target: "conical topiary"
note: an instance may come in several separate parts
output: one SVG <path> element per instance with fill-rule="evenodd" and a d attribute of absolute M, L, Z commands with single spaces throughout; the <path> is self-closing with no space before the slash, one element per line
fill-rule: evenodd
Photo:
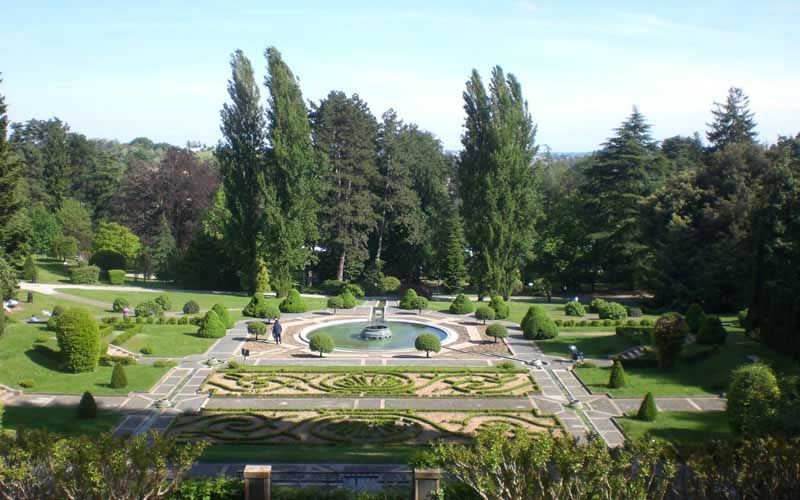
<path fill-rule="evenodd" d="M 624 369 L 620 360 L 616 359 L 614 362 L 612 367 L 608 384 L 610 388 L 616 389 L 624 387 L 626 383 L 626 379 Z"/>
<path fill-rule="evenodd" d="M 705 319 L 705 314 L 702 308 L 699 304 L 694 303 L 689 307 L 684 316 L 685 320 L 689 327 L 689 332 L 692 334 L 697 334 L 699 331 Z"/>
<path fill-rule="evenodd" d="M 307 306 L 305 302 L 302 298 L 298 290 L 292 289 L 287 296 L 279 305 L 280 311 L 284 313 L 302 313 L 307 311 Z"/>
<path fill-rule="evenodd" d="M 112 373 L 110 386 L 113 388 L 118 389 L 127 387 L 128 383 L 124 365 L 118 363 L 114 365 Z"/>
<path fill-rule="evenodd" d="M 95 399 L 89 391 L 86 391 L 82 396 L 77 410 L 77 414 L 78 418 L 85 419 L 91 419 L 96 418 L 97 414 L 97 405 Z"/>
<path fill-rule="evenodd" d="M 222 322 L 217 314 L 214 310 L 209 310 L 205 315 L 197 334 L 201 337 L 210 338 L 220 338 L 226 335 L 226 325 Z"/>
<path fill-rule="evenodd" d="M 217 303 L 212 306 L 212 310 L 216 312 L 219 318 L 226 327 L 226 329 L 232 328 L 234 326 L 235 322 L 230 315 L 226 308 L 222 304 Z"/>
<path fill-rule="evenodd" d="M 706 316 L 697 334 L 697 343 L 704 344 L 720 344 L 724 343 L 727 335 L 727 332 L 718 316 Z"/>
<path fill-rule="evenodd" d="M 658 410 L 656 406 L 655 400 L 652 392 L 648 392 L 642 402 L 637 414 L 637 419 L 650 422 L 655 421 L 658 415 Z"/>

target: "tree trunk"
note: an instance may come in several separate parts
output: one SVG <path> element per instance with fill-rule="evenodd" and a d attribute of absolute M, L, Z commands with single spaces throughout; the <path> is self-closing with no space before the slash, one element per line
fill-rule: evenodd
<path fill-rule="evenodd" d="M 339 259 L 339 261 L 337 271 L 337 280 L 342 281 L 344 281 L 344 269 L 346 256 L 346 252 L 342 250 L 342 253 Z"/>
<path fill-rule="evenodd" d="M 429 358 L 430 356 L 430 351 L 426 351 L 426 358 Z"/>
<path fill-rule="evenodd" d="M 378 262 L 381 260 L 382 250 L 383 237 L 385 228 L 386 212 L 385 207 L 382 212 L 381 220 L 379 228 L 378 236 L 378 240 L 375 261 Z"/>

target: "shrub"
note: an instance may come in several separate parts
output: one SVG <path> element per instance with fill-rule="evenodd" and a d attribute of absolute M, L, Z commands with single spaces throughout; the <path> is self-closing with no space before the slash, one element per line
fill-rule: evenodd
<path fill-rule="evenodd" d="M 77 307 L 68 309 L 58 316 L 56 327 L 58 344 L 65 362 L 66 370 L 75 373 L 93 371 L 97 366 L 100 353 L 100 344 L 98 326 L 87 309 Z"/>
<path fill-rule="evenodd" d="M 235 325 L 235 320 L 232 318 L 227 310 L 222 304 L 217 303 L 212 306 L 212 310 L 216 312 L 218 317 L 225 326 L 227 330 L 231 328 Z"/>
<path fill-rule="evenodd" d="M 405 296 L 406 292 L 410 289 L 413 289 L 418 296 L 422 296 L 430 300 L 432 299 L 433 293 L 431 289 L 421 284 L 416 284 L 408 285 L 408 284 L 400 288 L 399 293 L 401 296 Z"/>
<path fill-rule="evenodd" d="M 575 324 L 574 320 L 570 319 L 566 319 L 568 320 L 564 320 L 562 324 L 563 324 L 564 327 L 573 327 Z"/>
<path fill-rule="evenodd" d="M 613 363 L 610 374 L 608 385 L 611 388 L 616 389 L 624 387 L 626 383 L 626 379 L 624 369 L 621 361 L 617 359 Z"/>
<path fill-rule="evenodd" d="M 183 305 L 182 312 L 185 314 L 196 314 L 200 312 L 199 304 L 193 300 L 189 300 Z"/>
<path fill-rule="evenodd" d="M 173 360 L 167 360 L 161 359 L 153 362 L 152 366 L 153 366 L 157 368 L 171 368 L 177 366 L 177 362 Z"/>
<path fill-rule="evenodd" d="M 426 351 L 426 357 L 430 358 L 430 352 L 432 351 L 438 353 L 441 349 L 441 342 L 438 336 L 434 334 L 430 333 L 423 333 L 416 338 L 415 343 L 415 348 L 419 351 Z"/>
<path fill-rule="evenodd" d="M 660 368 L 669 368 L 673 366 L 679 355 L 683 347 L 688 331 L 688 326 L 686 321 L 680 314 L 672 312 L 662 315 L 656 322 L 653 328 L 653 342 L 656 348 Z"/>
<path fill-rule="evenodd" d="M 630 326 L 632 327 L 639 326 L 639 322 L 635 320 L 631 319 L 630 319 L 625 322 L 625 326 Z"/>
<path fill-rule="evenodd" d="M 99 277 L 100 269 L 95 266 L 87 266 L 85 267 L 78 267 L 70 269 L 70 282 L 76 284 L 97 284 Z"/>
<path fill-rule="evenodd" d="M 418 296 L 415 290 L 410 287 L 405 293 L 402 300 L 400 301 L 399 306 L 401 309 L 408 310 L 412 310 L 416 308 L 414 302 Z"/>
<path fill-rule="evenodd" d="M 599 313 L 601 306 L 607 302 L 603 299 L 598 298 L 591 300 L 590 307 L 590 312 L 595 313 Z"/>
<path fill-rule="evenodd" d="M 482 305 L 476 308 L 475 314 L 475 318 L 479 320 L 483 320 L 483 324 L 486 324 L 486 321 L 495 319 L 495 310 L 487 305 Z"/>
<path fill-rule="evenodd" d="M 702 325 L 705 318 L 705 314 L 702 308 L 699 304 L 695 303 L 690 306 L 686 312 L 685 316 L 685 320 L 688 326 L 690 333 L 694 334 L 698 333 Z"/>
<path fill-rule="evenodd" d="M 248 333 L 255 336 L 257 341 L 260 335 L 266 335 L 267 328 L 265 324 L 261 322 L 249 322 L 247 325 L 247 329 Z"/>
<path fill-rule="evenodd" d="M 658 414 L 658 410 L 655 401 L 655 399 L 652 392 L 648 392 L 642 402 L 638 411 L 637 416 L 638 419 L 644 421 L 652 422 L 656 420 Z"/>
<path fill-rule="evenodd" d="M 145 321 L 148 324 L 154 324 L 155 322 L 155 318 L 151 316 L 146 318 Z"/>
<path fill-rule="evenodd" d="M 157 315 L 161 312 L 160 306 L 156 302 L 152 300 L 147 300 L 136 305 L 135 310 L 135 316 L 143 318 L 153 317 Z"/>
<path fill-rule="evenodd" d="M 401 285 L 401 281 L 397 277 L 391 276 L 384 276 L 381 282 L 382 288 L 384 293 L 392 294 L 397 292 Z"/>
<path fill-rule="evenodd" d="M 615 328 L 615 334 L 638 342 L 641 344 L 646 344 L 651 342 L 653 328 L 643 326 L 639 326 L 619 326 Z"/>
<path fill-rule="evenodd" d="M 642 309 L 638 307 L 628 307 L 627 309 L 627 313 L 629 317 L 636 318 L 641 317 L 643 314 Z"/>
<path fill-rule="evenodd" d="M 505 319 L 509 317 L 510 311 L 510 307 L 505 301 L 502 296 L 496 295 L 490 299 L 489 305 L 495 312 L 495 319 Z"/>
<path fill-rule="evenodd" d="M 127 267 L 127 263 L 125 257 L 121 254 L 112 250 L 101 250 L 94 253 L 89 260 L 89 263 L 100 268 L 103 272 L 107 272 L 112 269 L 123 269 Z"/>
<path fill-rule="evenodd" d="M 200 337 L 211 338 L 220 338 L 225 336 L 226 331 L 226 327 L 214 310 L 209 310 L 202 320 L 202 324 L 198 330 L 198 334 Z"/>
<path fill-rule="evenodd" d="M 700 329 L 697 335 L 697 342 L 701 344 L 720 344 L 724 343 L 727 335 L 727 332 L 718 316 L 706 316 Z"/>
<path fill-rule="evenodd" d="M 602 326 L 606 327 L 613 326 L 614 326 L 614 321 L 610 319 L 606 319 L 602 320 Z"/>
<path fill-rule="evenodd" d="M 177 324 L 177 318 L 175 317 L 171 317 L 166 320 L 166 324 L 170 325 L 174 325 Z"/>
<path fill-rule="evenodd" d="M 342 308 L 347 309 L 351 309 L 355 308 L 356 304 L 356 299 L 354 295 L 347 291 L 346 291 L 340 296 L 342 303 Z"/>
<path fill-rule="evenodd" d="M 418 296 L 412 300 L 412 307 L 420 312 L 428 307 L 428 299 L 423 296 Z"/>
<path fill-rule="evenodd" d="M 33 255 L 28 255 L 24 261 L 23 270 L 23 278 L 28 281 L 36 282 L 38 278 L 38 268 L 35 261 Z"/>
<path fill-rule="evenodd" d="M 80 419 L 92 419 L 96 418 L 97 414 L 97 405 L 95 400 L 93 396 L 89 391 L 85 391 L 82 396 L 79 403 L 77 410 L 77 417 Z"/>
<path fill-rule="evenodd" d="M 154 353 L 154 348 L 151 346 L 145 346 L 140 349 L 140 353 L 147 356 L 155 354 Z"/>
<path fill-rule="evenodd" d="M 614 302 L 604 302 L 598 306 L 598 312 L 600 319 L 623 320 L 627 318 L 627 310 L 621 304 Z"/>
<path fill-rule="evenodd" d="M 601 326 L 601 321 L 599 320 L 591 320 L 590 322 L 590 326 L 595 327 L 597 327 Z"/>
<path fill-rule="evenodd" d="M 161 311 L 170 311 L 172 307 L 171 299 L 165 295 L 158 295 L 154 300 L 154 301 Z"/>
<path fill-rule="evenodd" d="M 109 281 L 111 285 L 123 285 L 125 281 L 125 270 L 119 269 L 112 269 L 108 271 Z"/>
<path fill-rule="evenodd" d="M 312 335 L 309 339 L 309 345 L 311 350 L 315 352 L 319 352 L 320 357 L 323 357 L 323 354 L 333 352 L 334 348 L 334 341 L 328 334 L 320 332 Z"/>
<path fill-rule="evenodd" d="M 266 265 L 263 260 L 259 260 L 258 265 L 258 271 L 256 275 L 254 286 L 254 292 L 258 294 L 262 294 L 270 291 L 270 281 L 269 272 Z"/>
<path fill-rule="evenodd" d="M 136 358 L 129 356 L 110 356 L 106 354 L 100 356 L 99 363 L 100 366 L 108 366 L 123 365 L 128 366 L 137 364 Z"/>
<path fill-rule="evenodd" d="M 327 307 L 333 310 L 335 315 L 337 310 L 343 308 L 343 300 L 341 296 L 336 296 L 332 297 L 329 297 L 327 301 Z"/>
<path fill-rule="evenodd" d="M 750 324 L 748 320 L 749 311 L 748 307 L 738 312 L 737 316 L 737 320 L 740 327 L 744 328 L 746 330 L 750 330 Z"/>
<path fill-rule="evenodd" d="M 279 319 L 281 315 L 280 311 L 277 306 L 273 305 L 268 305 L 265 309 L 263 318 L 268 320 L 270 323 L 272 320 Z"/>
<path fill-rule="evenodd" d="M 460 315 L 472 313 L 475 309 L 475 307 L 471 300 L 463 294 L 458 294 L 454 300 L 449 307 L 449 312 L 452 314 L 458 314 Z"/>
<path fill-rule="evenodd" d="M 738 367 L 731 375 L 731 382 L 727 395 L 727 414 L 731 429 L 736 435 L 748 436 L 762 434 L 768 431 L 771 421 L 776 413 L 780 398 L 780 392 L 776 377 L 769 367 L 760 363 Z"/>
<path fill-rule="evenodd" d="M 568 316 L 575 316 L 580 317 L 585 316 L 586 312 L 584 306 L 579 302 L 575 301 L 571 301 L 566 303 L 564 307 L 565 314 Z"/>
<path fill-rule="evenodd" d="M 344 285 L 342 289 L 342 294 L 346 293 L 350 293 L 355 297 L 362 297 L 365 295 L 364 291 L 362 287 L 356 284 L 352 283 L 347 283 L 349 284 Z"/>
<path fill-rule="evenodd" d="M 645 318 L 641 320 L 640 321 L 639 325 L 642 326 L 653 326 L 653 322 L 651 319 Z"/>
<path fill-rule="evenodd" d="M 129 301 L 123 298 L 116 298 L 113 303 L 112 306 L 112 311 L 115 312 L 120 313 L 126 308 L 130 306 L 130 305 Z"/>
<path fill-rule="evenodd" d="M 30 379 L 25 379 L 18 382 L 18 385 L 23 388 L 33 388 L 35 385 L 34 381 Z"/>
<path fill-rule="evenodd" d="M 279 308 L 282 313 L 301 313 L 306 312 L 307 308 L 306 304 L 300 295 L 299 291 L 295 289 L 292 289 L 284 300 L 280 303 Z"/>
<path fill-rule="evenodd" d="M 118 389 L 127 387 L 128 383 L 124 365 L 120 364 L 116 364 L 113 369 L 111 379 L 110 386 L 115 389 Z"/>
<path fill-rule="evenodd" d="M 496 343 L 498 339 L 506 338 L 508 336 L 508 332 L 506 327 L 500 324 L 491 324 L 486 329 L 486 336 L 493 338 Z"/>
<path fill-rule="evenodd" d="M 189 324 L 189 318 L 185 316 L 184 316 L 177 319 L 177 324 L 180 325 L 185 325 Z"/>
<path fill-rule="evenodd" d="M 322 292 L 328 295 L 337 295 L 341 293 L 345 283 L 342 281 L 332 279 L 328 279 L 323 281 L 319 286 Z"/>
<path fill-rule="evenodd" d="M 260 293 L 256 293 L 251 299 L 249 303 L 245 307 L 242 312 L 243 316 L 250 317 L 264 317 L 268 303 L 267 299 L 264 295 Z"/>
<path fill-rule="evenodd" d="M 50 336 L 46 334 L 41 334 L 36 336 L 35 343 L 46 343 L 50 340 Z"/>
<path fill-rule="evenodd" d="M 558 334 L 558 328 L 549 316 L 544 308 L 538 305 L 531 305 L 528 310 L 520 325 L 525 338 L 530 340 L 545 339 L 550 339 L 555 338 Z"/>
<path fill-rule="evenodd" d="M 563 325 L 563 320 L 559 319 L 555 319 L 554 322 L 554 324 L 558 327 L 564 326 Z"/>

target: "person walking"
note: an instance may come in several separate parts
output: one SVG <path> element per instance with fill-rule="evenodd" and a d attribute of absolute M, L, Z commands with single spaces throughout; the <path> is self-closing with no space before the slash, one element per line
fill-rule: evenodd
<path fill-rule="evenodd" d="M 281 344 L 282 340 L 282 326 L 279 321 L 280 320 L 276 319 L 272 329 L 272 334 L 274 341 L 275 339 L 276 344 Z"/>

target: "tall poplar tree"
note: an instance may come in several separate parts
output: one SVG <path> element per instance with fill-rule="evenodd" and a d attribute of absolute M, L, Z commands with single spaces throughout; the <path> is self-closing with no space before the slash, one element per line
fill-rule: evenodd
<path fill-rule="evenodd" d="M 314 193 L 318 179 L 307 109 L 297 80 L 277 49 L 270 47 L 265 52 L 268 64 L 268 72 L 265 83 L 269 92 L 267 117 L 269 121 L 268 136 L 271 147 L 265 181 L 270 187 L 268 194 L 275 197 L 268 201 L 264 235 L 266 250 L 273 286 L 280 296 L 292 287 L 292 273 L 309 264 L 314 243 L 318 239 L 317 222 L 317 205 Z"/>
<path fill-rule="evenodd" d="M 749 142 L 755 142 L 757 135 L 755 130 L 756 124 L 754 115 L 749 108 L 749 97 L 739 88 L 731 87 L 724 103 L 715 102 L 715 107 L 712 111 L 713 119 L 712 123 L 708 124 L 710 128 L 706 135 L 714 151 L 721 149 L 730 144 Z"/>
<path fill-rule="evenodd" d="M 534 143 L 536 128 L 532 121 L 518 81 L 512 74 L 506 75 L 498 65 L 493 69 L 491 82 L 487 93 L 478 73 L 474 70 L 464 93 L 466 120 L 462 141 L 463 147 L 457 173 L 467 240 L 473 254 L 472 276 L 480 294 L 495 293 L 508 297 L 520 268 L 530 255 L 535 235 L 535 224 L 539 211 L 533 167 L 533 160 L 536 150 Z"/>
<path fill-rule="evenodd" d="M 253 290 L 262 248 L 265 205 L 265 143 L 267 132 L 264 112 L 260 104 L 260 95 L 249 59 L 238 49 L 231 57 L 231 78 L 228 83 L 228 93 L 232 103 L 224 105 L 221 114 L 223 139 L 217 147 L 216 154 L 223 180 L 225 199 L 230 216 L 225 229 L 230 254 L 239 274 L 242 288 L 249 291 Z"/>

